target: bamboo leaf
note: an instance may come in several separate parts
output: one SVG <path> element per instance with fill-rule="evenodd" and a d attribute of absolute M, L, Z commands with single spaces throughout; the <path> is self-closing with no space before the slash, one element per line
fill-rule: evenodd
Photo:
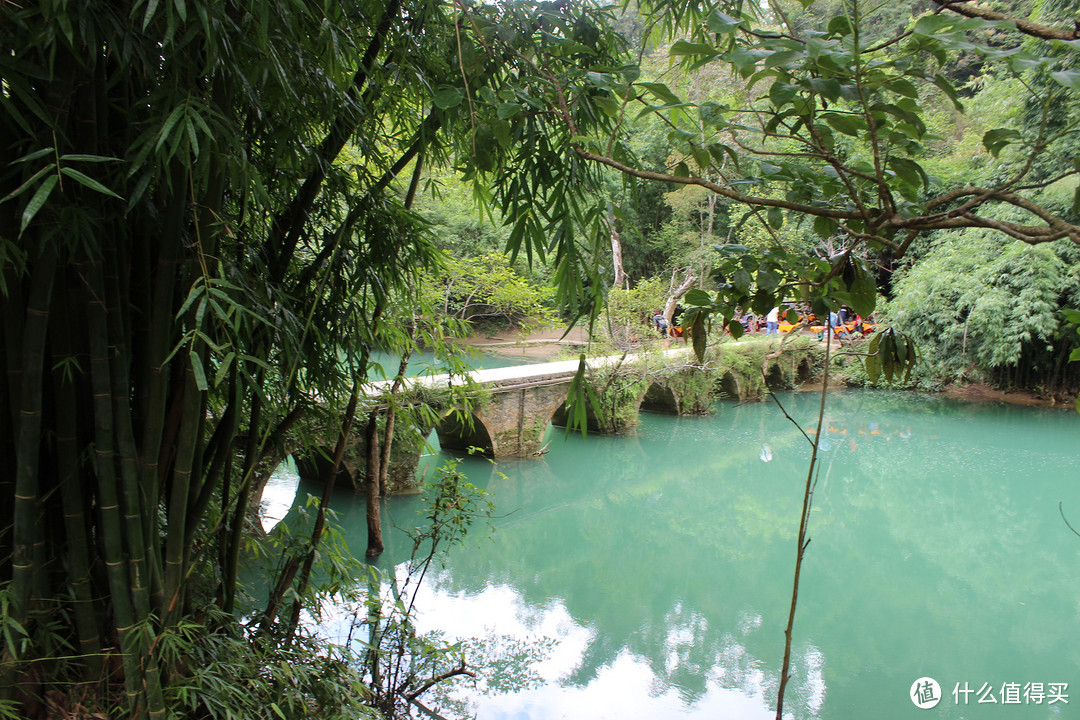
<path fill-rule="evenodd" d="M 145 31 L 150 23 L 157 8 L 160 0 L 149 0 L 146 11 L 144 15 L 142 26 L 142 30 Z"/>
<path fill-rule="evenodd" d="M 579 365 L 570 383 L 566 403 L 567 417 L 566 434 L 577 428 L 583 436 L 587 436 L 588 425 L 587 398 L 586 357 L 583 352 L 579 358 Z"/>
<path fill-rule="evenodd" d="M 55 152 L 54 147 L 46 147 L 23 156 L 11 162 L 11 164 L 16 164 L 25 162 L 29 162 L 53 153 Z"/>
<path fill-rule="evenodd" d="M 209 388 L 204 368 L 201 360 L 197 353 L 190 351 L 189 356 L 191 367 L 197 387 L 201 391 L 207 391 Z"/>
<path fill-rule="evenodd" d="M 86 187 L 97 192 L 122 200 L 123 198 L 96 180 L 75 169 L 68 167 L 61 167 L 60 172 L 64 175 L 70 177 Z"/>
<path fill-rule="evenodd" d="M 192 150 L 192 155 L 196 157 L 199 155 L 199 145 L 194 125 L 190 116 L 185 119 L 185 126 L 186 130 Z"/>
<path fill-rule="evenodd" d="M 59 178 L 55 175 L 51 175 L 44 180 L 30 200 L 23 212 L 20 227 L 20 236 L 47 200 L 53 189 L 56 185 Z"/>
<path fill-rule="evenodd" d="M 238 330 L 233 319 L 212 296 L 209 299 L 209 303 L 211 307 L 215 312 L 215 317 L 230 328 L 233 332 L 237 332 Z"/>
<path fill-rule="evenodd" d="M 225 345 L 219 344 L 215 342 L 208 336 L 204 333 L 200 331 L 195 331 L 195 337 L 202 340 L 209 347 L 216 352 L 220 353 L 224 351 Z"/>
<path fill-rule="evenodd" d="M 202 294 L 205 290 L 205 284 L 198 282 L 193 285 L 184 303 L 175 316 L 176 319 L 180 319 L 187 311 L 190 307 Z"/>
<path fill-rule="evenodd" d="M 214 384 L 215 387 L 219 387 L 225 378 L 236 356 L 235 351 L 230 351 L 222 360 L 215 375 Z"/>
<path fill-rule="evenodd" d="M 259 358 L 244 354 L 240 354 L 239 358 L 247 362 L 251 362 L 261 367 L 266 370 L 271 371 L 274 370 L 267 362 Z"/>
<path fill-rule="evenodd" d="M 154 149 L 158 152 L 170 136 L 173 128 L 184 113 L 186 105 L 182 104 L 176 107 L 169 115 L 158 134 L 158 139 Z"/>
<path fill-rule="evenodd" d="M 2 199 L 0 199 L 0 204 L 14 198 L 21 194 L 26 190 L 38 179 L 43 175 L 49 172 L 55 167 L 55 163 L 51 163 L 37 172 L 25 182 Z"/>
<path fill-rule="evenodd" d="M 122 161 L 121 158 L 88 154 L 67 154 L 60 156 L 60 161 L 73 162 L 92 162 L 97 163 L 117 161 Z"/>

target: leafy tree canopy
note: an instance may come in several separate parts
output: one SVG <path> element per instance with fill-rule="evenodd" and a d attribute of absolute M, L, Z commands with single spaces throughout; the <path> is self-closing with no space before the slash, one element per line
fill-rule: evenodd
<path fill-rule="evenodd" d="M 619 135 L 597 135 L 575 130 L 573 149 L 581 157 L 640 179 L 699 187 L 756 211 L 774 231 L 806 217 L 820 237 L 844 239 L 832 261 L 807 270 L 802 259 L 779 259 L 780 280 L 732 284 L 730 275 L 708 308 L 730 318 L 735 305 L 769 308 L 778 299 L 811 301 L 819 313 L 845 301 L 863 315 L 874 309 L 873 281 L 854 249 L 902 257 L 923 232 L 969 228 L 989 229 L 1033 245 L 1064 239 L 1080 244 L 1080 190 L 1067 208 L 1048 207 L 1039 200 L 1041 190 L 1078 174 L 1076 97 L 1080 84 L 1076 60 L 1080 42 L 1070 23 L 1050 24 L 1006 15 L 969 2 L 934 2 L 894 34 L 894 21 L 875 24 L 862 15 L 886 3 L 838 2 L 814 24 L 814 15 L 774 1 L 761 8 L 748 3 L 647 3 L 658 29 L 674 40 L 666 51 L 688 71 L 720 65 L 745 82 L 746 95 L 722 102 L 692 97 L 694 93 L 659 82 L 639 80 L 625 70 L 589 79 L 608 93 L 606 109 L 622 123 L 649 113 L 663 119 L 679 156 L 664 172 L 643 168 Z M 963 111 L 963 97 L 950 77 L 951 63 L 960 53 L 976 55 L 985 66 L 1015 78 L 1028 103 L 1027 119 L 985 131 L 981 143 L 990 154 L 1012 159 L 984 184 L 943 180 L 929 172 L 937 140 L 927 125 L 928 108 L 943 102 Z M 813 10 L 814 2 L 803 0 L 800 6 Z"/>

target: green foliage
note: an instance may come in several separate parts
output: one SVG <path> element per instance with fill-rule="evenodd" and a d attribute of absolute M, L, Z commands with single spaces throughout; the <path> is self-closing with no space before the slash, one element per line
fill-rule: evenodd
<path fill-rule="evenodd" d="M 491 253 L 478 257 L 445 260 L 437 272 L 430 274 L 423 280 L 427 303 L 435 312 L 481 326 L 516 325 L 541 326 L 554 324 L 558 319 L 554 311 L 554 289 L 528 280 L 517 273 L 503 254 Z"/>
<path fill-rule="evenodd" d="M 664 307 L 668 290 L 668 283 L 657 277 L 642 280 L 629 289 L 614 288 L 610 290 L 605 308 L 605 319 L 613 350 L 620 351 L 639 344 L 642 339 L 656 337 L 656 332 L 651 323 L 653 312 Z"/>
<path fill-rule="evenodd" d="M 563 303 L 591 309 L 603 295 L 591 263 L 596 241 L 606 237 L 593 193 L 599 173 L 564 153 L 568 118 L 581 133 L 613 124 L 607 91 L 572 94 L 557 116 L 544 112 L 554 77 L 583 82 L 593 69 L 620 67 L 623 42 L 604 27 L 610 15 L 591 4 L 470 4 L 401 0 L 330 4 L 256 2 L 0 3 L 0 250 L 1 378 L 0 467 L 5 497 L 0 513 L 0 582 L 10 582 L 9 640 L 41 673 L 46 689 L 101 672 L 102 647 L 123 646 L 124 715 L 163 715 L 168 691 L 159 679 L 193 677 L 193 669 L 157 650 L 192 620 L 192 610 L 235 611 L 238 566 L 255 479 L 305 430 L 304 416 L 341 412 L 368 371 L 374 350 L 402 351 L 447 335 L 443 324 L 419 321 L 421 274 L 438 270 L 441 255 L 428 224 L 411 209 L 415 188 L 407 169 L 454 166 L 491 217 L 506 218 L 505 243 L 526 259 L 552 257 Z M 463 272 L 503 282 L 482 290 L 500 313 L 532 314 L 549 296 L 513 278 L 506 263 L 490 262 Z M 14 697 L 21 668 L 10 655 L 0 666 L 0 702 Z M 37 630 L 60 626 L 66 650 L 47 644 Z M 302 715 L 296 705 L 267 705 L 258 712 Z M 86 662 L 49 663 L 62 653 Z"/>
<path fill-rule="evenodd" d="M 1064 379 L 1058 357 L 1069 352 L 1077 345 L 1064 334 L 1059 310 L 1079 271 L 1076 262 L 1066 263 L 1054 246 L 1030 247 L 1018 242 L 1008 242 L 990 233 L 971 230 L 958 237 L 943 236 L 915 265 L 903 272 L 894 286 L 895 296 L 885 311 L 893 324 L 906 329 L 938 377 L 1010 380 L 1020 370 L 1036 384 L 1059 385 Z"/>
<path fill-rule="evenodd" d="M 364 702 L 389 719 L 411 717 L 411 708 L 425 692 L 458 676 L 472 676 L 462 651 L 457 645 L 448 645 L 437 637 L 422 635 L 416 632 L 415 619 L 417 594 L 431 564 L 448 548 L 461 543 L 477 519 L 490 517 L 495 508 L 484 491 L 471 484 L 457 469 L 457 461 L 450 460 L 438 469 L 433 480 L 425 489 L 425 506 L 419 511 L 423 516 L 423 523 L 409 531 L 414 544 L 404 577 L 398 577 L 396 571 L 384 579 L 374 568 L 364 605 L 355 614 L 350 637 L 359 632 L 365 637 L 356 643 L 365 649 L 364 663 L 370 695 Z"/>
<path fill-rule="evenodd" d="M 911 371 L 917 363 L 917 353 L 915 343 L 899 334 L 894 328 L 887 328 L 875 333 L 870 339 L 867 345 L 868 356 L 864 362 L 867 376 L 871 384 L 876 384 L 881 377 L 890 385 L 895 379 L 900 379 L 902 369 L 903 373 L 902 379 L 905 383 L 909 379 Z"/>
<path fill-rule="evenodd" d="M 1040 35 L 1046 43 L 1020 38 L 1009 20 L 965 16 L 952 7 L 848 1 L 775 5 L 767 13 L 738 2 L 673 11 L 671 3 L 645 3 L 674 41 L 666 50 L 692 80 L 659 82 L 645 73 L 625 89 L 644 108 L 637 119 L 655 117 L 667 124 L 670 150 L 662 170 L 632 159 L 633 144 L 616 137 L 584 137 L 576 149 L 582 157 L 635 177 L 683 186 L 687 209 L 710 197 L 732 208 L 740 204 L 770 238 L 768 253 L 738 250 L 770 272 L 780 272 L 786 295 L 773 293 L 753 276 L 758 267 L 737 268 L 724 261 L 720 291 L 707 302 L 700 297 L 686 324 L 707 327 L 714 314 L 725 329 L 739 308 L 763 312 L 773 304 L 806 301 L 818 315 L 841 303 L 865 316 L 875 308 L 876 279 L 863 262 L 879 257 L 889 264 L 907 253 L 918 234 L 933 230 L 989 227 L 1034 245 L 1066 237 L 1080 243 L 1072 194 L 1068 207 L 1044 197 L 1043 188 L 1077 176 L 1076 147 L 1080 126 L 1073 80 L 1076 45 L 1050 39 L 1070 35 L 1051 26 L 1024 25 L 1029 35 Z M 727 67 L 726 86 L 711 96 L 692 82 L 700 74 L 718 75 L 717 67 Z M 971 102 L 981 110 L 996 103 L 1007 111 L 958 120 L 970 95 L 980 89 L 988 94 Z M 811 226 L 829 247 L 826 252 L 808 253 L 802 235 L 788 233 L 793 226 L 804 232 Z M 965 57 L 965 70 L 955 68 L 958 53 Z M 967 159 L 981 171 L 973 178 Z M 737 232 L 742 222 L 730 222 L 728 228 Z"/>
<path fill-rule="evenodd" d="M 477 202 L 470 185 L 462 182 L 456 175 L 431 172 L 425 182 L 425 192 L 418 192 L 414 206 L 417 213 L 431 225 L 435 243 L 453 258 L 475 258 L 498 252 L 505 247 L 508 233 L 500 217 L 492 218 L 487 215 L 490 210 Z"/>
<path fill-rule="evenodd" d="M 467 477 L 458 470 L 456 461 L 450 459 L 438 469 L 433 480 L 425 488 L 425 508 L 420 511 L 427 523 L 409 532 L 415 547 L 412 555 L 414 567 L 418 569 L 447 548 L 461 543 L 477 518 L 490 517 L 495 508 L 485 492 L 468 481 Z"/>
<path fill-rule="evenodd" d="M 587 435 L 589 428 L 589 414 L 591 409 L 596 407 L 600 402 L 588 378 L 588 370 L 585 353 L 581 353 L 579 360 L 578 367 L 572 379 L 567 393 L 566 408 L 567 417 L 566 426 L 567 433 L 573 430 L 580 430 L 583 436 Z"/>
<path fill-rule="evenodd" d="M 807 256 L 777 247 L 756 254 L 744 246 L 727 245 L 716 248 L 720 255 L 718 270 L 721 279 L 715 292 L 693 291 L 686 294 L 687 307 L 684 323 L 693 327 L 704 323 L 706 318 L 719 317 L 721 328 L 729 328 L 737 339 L 741 333 L 741 325 L 733 319 L 748 311 L 763 317 L 774 307 L 780 307 L 782 313 L 806 306 L 819 317 L 826 317 L 845 303 L 865 318 L 874 312 L 877 300 L 876 283 L 865 262 L 848 250 L 828 259 Z M 695 349 L 700 361 L 704 356 L 704 345 L 696 341 L 703 334 L 695 331 Z"/>
<path fill-rule="evenodd" d="M 229 625 L 233 619 L 212 613 L 207 619 L 214 627 L 186 622 L 162 636 L 163 652 L 176 656 L 188 671 L 164 689 L 172 717 L 195 715 L 224 720 L 288 718 L 314 714 L 327 718 L 377 718 L 366 705 L 369 695 L 364 684 L 359 658 L 348 648 L 305 634 L 287 647 L 265 645 L 220 629 Z"/>

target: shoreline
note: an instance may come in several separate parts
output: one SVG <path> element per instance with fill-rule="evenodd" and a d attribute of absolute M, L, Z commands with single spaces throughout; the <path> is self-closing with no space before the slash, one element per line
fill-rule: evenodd
<path fill-rule="evenodd" d="M 461 340 L 462 344 L 468 347 L 508 357 L 521 357 L 537 360 L 558 360 L 565 351 L 584 348 L 589 345 L 588 330 L 584 327 L 576 326 L 568 330 L 557 328 L 547 328 L 525 335 L 518 331 L 504 330 L 485 335 L 475 335 Z M 972 383 L 964 385 L 951 384 L 937 392 L 946 397 L 980 403 L 990 402 L 1014 405 L 1076 410 L 1075 398 L 1051 396 L 1047 397 L 1033 390 L 995 388 L 984 383 Z"/>

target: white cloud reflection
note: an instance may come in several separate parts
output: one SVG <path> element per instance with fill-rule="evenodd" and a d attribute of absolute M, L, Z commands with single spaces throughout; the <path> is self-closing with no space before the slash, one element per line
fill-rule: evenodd
<path fill-rule="evenodd" d="M 706 670 L 706 691 L 689 703 L 679 688 L 658 677 L 647 661 L 623 647 L 612 661 L 601 666 L 584 685 L 569 680 L 579 670 L 596 632 L 575 622 L 561 600 L 552 600 L 541 606 L 529 604 L 511 585 L 489 585 L 477 593 L 441 591 L 439 574 L 422 591 L 418 601 L 418 629 L 422 632 L 440 632 L 449 640 L 485 639 L 478 645 L 498 653 L 528 646 L 541 649 L 529 658 L 529 673 L 540 680 L 507 692 L 491 688 L 502 683 L 481 681 L 473 687 L 461 687 L 450 696 L 467 701 L 478 720 L 553 720 L 557 718 L 588 718 L 592 720 L 650 718 L 761 720 L 772 717 L 766 692 L 775 685 L 742 645 L 730 636 L 716 666 Z M 701 628 L 672 626 L 668 639 L 668 663 L 679 663 L 682 651 Z M 693 616 L 692 626 L 707 622 L 699 615 Z M 488 660 L 471 656 L 471 661 L 483 666 Z M 760 623 L 746 622 L 746 631 L 752 631 Z"/>

